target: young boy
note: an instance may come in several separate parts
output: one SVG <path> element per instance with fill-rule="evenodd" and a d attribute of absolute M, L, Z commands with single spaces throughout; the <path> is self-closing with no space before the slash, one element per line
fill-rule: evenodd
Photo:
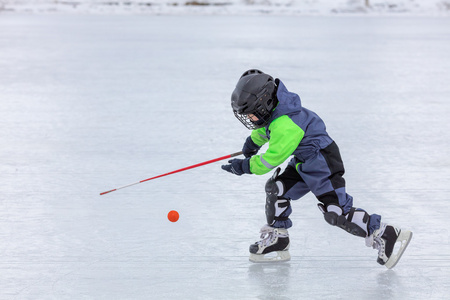
<path fill-rule="evenodd" d="M 381 216 L 376 214 L 369 215 L 365 210 L 353 207 L 353 197 L 346 193 L 343 164 L 338 147 L 328 134 L 324 123 L 317 114 L 303 107 L 299 96 L 288 91 L 282 82 L 256 69 L 250 69 L 241 76 L 231 97 L 231 104 L 236 118 L 252 131 L 251 135 L 247 138 L 242 149 L 245 159 L 233 159 L 221 168 L 236 175 L 249 174 L 263 175 L 275 169 L 273 176 L 265 183 L 266 203 L 265 210 L 267 222 L 261 229 L 261 240 L 250 246 L 250 261 L 255 262 L 278 261 L 286 261 L 290 259 L 288 229 L 293 225 L 289 217 L 292 211 L 290 201 L 299 199 L 311 191 L 319 201 L 318 205 L 327 223 L 339 227 L 354 235 L 365 238 L 366 245 L 379 250 L 377 262 L 390 268 L 395 266 L 408 244 L 412 236 L 411 232 L 381 222 Z M 293 156 L 282 174 L 277 167 L 291 156 Z M 269 141 L 267 152 L 257 156 L 260 147 Z M 398 251 L 394 251 L 395 242 L 401 242 Z"/>

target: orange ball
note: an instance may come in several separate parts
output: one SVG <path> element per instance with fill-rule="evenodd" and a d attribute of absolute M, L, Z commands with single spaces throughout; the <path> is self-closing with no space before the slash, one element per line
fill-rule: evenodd
<path fill-rule="evenodd" d="M 173 210 L 169 212 L 167 218 L 168 216 L 169 221 L 173 222 L 177 222 L 179 218 L 179 213 L 177 211 Z"/>

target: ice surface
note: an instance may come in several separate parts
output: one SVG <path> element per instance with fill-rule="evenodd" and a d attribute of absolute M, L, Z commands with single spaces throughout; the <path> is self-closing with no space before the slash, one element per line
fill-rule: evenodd
<path fill-rule="evenodd" d="M 0 17 L 0 299 L 444 299 L 450 294 L 449 176 L 450 22 L 448 18 L 371 17 L 207 16 L 137 16 L 27 15 L 13 14 Z M 288 88 L 299 93 L 305 106 L 321 114 L 331 135 L 340 147 L 345 164 L 348 192 L 354 196 L 356 205 L 414 232 L 413 240 L 398 265 L 392 271 L 376 264 L 376 251 L 365 246 L 363 241 L 325 223 L 311 194 L 292 204 L 291 262 L 275 265 L 252 264 L 248 260 L 248 245 L 257 240 L 259 228 L 264 224 L 264 182 L 271 175 L 238 177 L 222 171 L 219 162 L 133 186 L 104 196 L 100 192 L 240 150 L 248 132 L 231 114 L 229 96 L 243 70 L 256 67 L 282 79 Z M 180 220 L 173 224 L 166 219 L 170 209 L 180 212 Z"/>

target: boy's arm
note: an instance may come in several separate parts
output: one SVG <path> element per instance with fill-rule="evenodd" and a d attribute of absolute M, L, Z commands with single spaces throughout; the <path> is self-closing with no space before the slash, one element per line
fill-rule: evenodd
<path fill-rule="evenodd" d="M 288 116 L 284 115 L 273 121 L 269 126 L 270 136 L 269 146 L 266 152 L 260 155 L 252 156 L 250 160 L 250 169 L 251 173 L 259 175 L 265 174 L 284 162 L 289 156 L 291 156 L 298 146 L 304 135 L 304 131 L 289 118 Z M 258 137 L 260 129 L 253 131 L 251 136 L 253 141 L 257 144 L 265 139 Z M 265 136 L 265 129 L 263 132 Z M 265 138 L 267 143 L 267 136 Z"/>
<path fill-rule="evenodd" d="M 260 128 L 252 131 L 251 135 L 247 138 L 244 144 L 242 149 L 243 155 L 247 158 L 257 154 L 259 150 L 268 140 L 268 139 L 265 132 L 265 128 Z"/>
<path fill-rule="evenodd" d="M 265 127 L 264 127 L 257 129 L 253 130 L 250 136 L 253 142 L 257 145 L 261 147 L 263 145 L 268 142 L 268 139 L 266 135 L 266 131 Z"/>

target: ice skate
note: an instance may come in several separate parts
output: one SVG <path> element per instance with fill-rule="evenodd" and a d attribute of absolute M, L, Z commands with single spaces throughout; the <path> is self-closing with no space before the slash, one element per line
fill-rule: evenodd
<path fill-rule="evenodd" d="M 372 235 L 368 236 L 366 239 L 366 245 L 375 249 L 379 249 L 377 262 L 382 265 L 384 265 L 389 269 L 393 268 L 398 262 L 409 243 L 412 237 L 412 232 L 405 230 L 383 223 L 382 222 L 379 229 L 374 231 Z"/>
<path fill-rule="evenodd" d="M 288 232 L 287 229 L 281 228 L 274 228 L 268 225 L 266 225 L 261 228 L 261 236 L 262 240 L 250 245 L 250 255 L 249 260 L 253 262 L 279 262 L 286 261 L 290 260 L 289 245 L 290 245 Z"/>

